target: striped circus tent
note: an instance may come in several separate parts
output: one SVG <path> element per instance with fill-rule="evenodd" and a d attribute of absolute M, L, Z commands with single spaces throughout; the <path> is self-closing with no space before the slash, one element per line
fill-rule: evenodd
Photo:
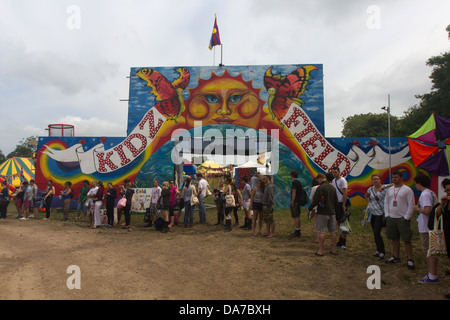
<path fill-rule="evenodd" d="M 15 187 L 19 187 L 21 182 L 25 181 L 29 182 L 30 180 L 35 178 L 35 170 L 34 161 L 32 158 L 18 157 L 14 157 L 7 160 L 0 165 L 0 178 L 7 181 L 11 185 Z"/>

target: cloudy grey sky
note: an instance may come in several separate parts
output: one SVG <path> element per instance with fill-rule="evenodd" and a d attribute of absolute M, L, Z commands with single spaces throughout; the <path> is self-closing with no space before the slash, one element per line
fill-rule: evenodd
<path fill-rule="evenodd" d="M 343 0 L 215 0 L 166 0 L 162 1 L 146 0 L 93 0 L 89 1 L 65 0 L 1 0 L 0 5 L 0 149 L 7 155 L 21 139 L 33 135 L 46 136 L 48 123 L 67 123 L 75 125 L 76 136 L 126 136 L 127 103 L 118 100 L 128 98 L 130 68 L 148 66 L 207 66 L 213 64 L 213 57 L 208 45 L 216 12 L 224 51 L 224 65 L 278 64 L 309 64 L 316 63 L 324 65 L 325 131 L 327 137 L 339 137 L 342 129 L 341 119 L 354 114 L 383 111 L 379 108 L 387 104 L 387 94 L 391 95 L 392 114 L 400 116 L 408 107 L 418 103 L 414 96 L 430 91 L 431 85 L 428 76 L 432 70 L 424 64 L 428 58 L 449 50 L 450 45 L 445 28 L 450 22 L 450 0 L 347 1 Z"/>

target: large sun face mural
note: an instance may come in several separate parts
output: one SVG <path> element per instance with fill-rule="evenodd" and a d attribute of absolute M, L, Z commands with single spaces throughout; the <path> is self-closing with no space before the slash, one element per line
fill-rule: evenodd
<path fill-rule="evenodd" d="M 83 180 L 99 180 L 118 184 L 128 177 L 138 187 L 151 187 L 154 179 L 162 180 L 173 180 L 174 172 L 173 151 L 177 144 L 177 136 L 185 134 L 202 140 L 211 130 L 224 136 L 232 132 L 256 132 L 256 140 L 269 138 L 276 143 L 277 148 L 272 150 L 270 160 L 273 168 L 276 161 L 275 182 L 280 192 L 277 201 L 277 207 L 288 207 L 289 171 L 298 170 L 303 185 L 310 187 L 313 176 L 337 166 L 349 182 L 349 194 L 357 200 L 370 185 L 370 174 L 379 173 L 387 181 L 388 175 L 387 139 L 362 139 L 324 138 L 323 65 L 275 65 L 259 66 L 131 68 L 127 137 L 40 137 L 37 156 L 36 177 L 38 186 L 43 188 L 47 179 L 52 179 L 59 189 L 67 181 L 71 181 L 77 189 Z M 417 173 L 410 160 L 407 138 L 391 140 L 392 149 L 391 162 L 393 167 L 404 171 L 407 182 Z M 232 150 L 240 149 L 235 146 Z"/>

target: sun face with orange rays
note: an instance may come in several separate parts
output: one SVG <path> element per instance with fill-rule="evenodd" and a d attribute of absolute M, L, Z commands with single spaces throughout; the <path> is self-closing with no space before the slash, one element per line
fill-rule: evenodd
<path fill-rule="evenodd" d="M 199 79 L 197 88 L 189 89 L 190 97 L 186 102 L 186 124 L 190 127 L 194 127 L 194 121 L 201 121 L 202 125 L 215 124 L 230 124 L 244 126 L 254 128 L 259 128 L 260 121 L 264 115 L 262 111 L 265 101 L 260 99 L 259 96 L 261 89 L 255 89 L 252 85 L 252 80 L 247 82 L 243 80 L 242 73 L 237 76 L 231 76 L 226 69 L 222 76 L 218 76 L 212 72 L 209 80 Z"/>

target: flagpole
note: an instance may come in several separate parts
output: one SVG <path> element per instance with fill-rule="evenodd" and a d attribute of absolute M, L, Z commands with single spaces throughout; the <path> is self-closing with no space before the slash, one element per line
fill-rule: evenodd
<path fill-rule="evenodd" d="M 221 44 L 221 61 L 219 66 L 222 67 L 223 65 L 223 44 Z"/>
<path fill-rule="evenodd" d="M 213 48 L 213 68 L 215 65 L 215 45 Z"/>

